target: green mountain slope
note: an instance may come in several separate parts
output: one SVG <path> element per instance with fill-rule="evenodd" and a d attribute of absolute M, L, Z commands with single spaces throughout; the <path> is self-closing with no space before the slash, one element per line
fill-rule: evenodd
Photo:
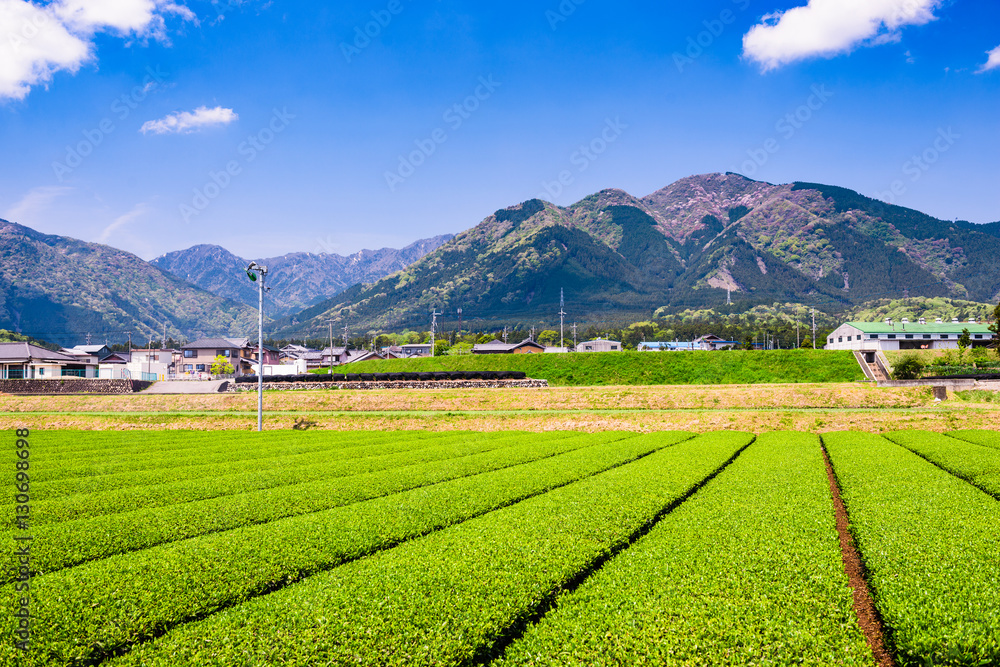
<path fill-rule="evenodd" d="M 64 345 L 83 343 L 88 332 L 95 341 L 123 341 L 125 331 L 132 331 L 134 343 L 151 338 L 160 340 L 165 323 L 169 337 L 193 338 L 203 335 L 251 335 L 256 329 L 257 315 L 254 309 L 211 294 L 162 271 L 132 254 L 109 247 L 59 236 L 42 234 L 27 227 L 0 220 L 0 327 Z"/>
<path fill-rule="evenodd" d="M 316 334 L 329 318 L 356 329 L 374 330 L 410 326 L 426 327 L 434 309 L 451 322 L 462 307 L 465 321 L 485 324 L 557 322 L 560 289 L 565 289 L 569 320 L 585 323 L 648 317 L 655 311 L 711 307 L 731 300 L 750 305 L 795 302 L 817 305 L 828 311 L 842 311 L 873 299 L 904 296 L 943 296 L 988 302 L 1000 298 L 1000 277 L 992 259 L 1000 255 L 999 226 L 941 221 L 916 211 L 884 204 L 842 188 L 808 183 L 772 185 L 733 174 L 712 174 L 686 178 L 640 200 L 620 190 L 604 190 L 566 208 L 534 200 L 498 212 L 401 272 L 367 285 L 359 285 L 330 300 L 275 323 L 281 336 Z"/>

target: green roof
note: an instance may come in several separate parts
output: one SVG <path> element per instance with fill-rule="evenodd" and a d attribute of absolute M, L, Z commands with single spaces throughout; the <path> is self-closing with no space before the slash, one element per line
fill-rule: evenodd
<path fill-rule="evenodd" d="M 866 334 L 901 333 L 952 334 L 960 334 L 964 329 L 968 329 L 971 334 L 988 334 L 992 336 L 993 332 L 989 330 L 989 324 L 973 324 L 965 322 L 954 323 L 948 322 L 939 324 L 935 323 L 921 324 L 912 322 L 904 324 L 896 321 L 891 325 L 884 322 L 847 322 L 846 324 L 855 328 Z"/>

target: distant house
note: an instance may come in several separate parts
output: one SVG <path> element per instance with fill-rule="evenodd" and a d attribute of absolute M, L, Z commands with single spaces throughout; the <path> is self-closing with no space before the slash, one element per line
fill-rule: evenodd
<path fill-rule="evenodd" d="M 692 351 L 702 349 L 698 343 L 694 342 L 685 342 L 669 341 L 663 342 L 655 341 L 653 342 L 640 342 L 637 347 L 637 351 Z"/>
<path fill-rule="evenodd" d="M 385 360 L 387 357 L 377 352 L 365 350 L 351 350 L 348 354 L 347 360 L 342 363 L 347 364 L 375 360 Z"/>
<path fill-rule="evenodd" d="M 349 351 L 346 347 L 332 348 L 326 347 L 321 352 L 321 362 L 319 367 L 327 367 L 339 365 L 346 362 L 349 357 Z"/>
<path fill-rule="evenodd" d="M 557 346 L 545 346 L 544 353 L 552 353 L 561 354 L 568 353 L 569 348 L 564 346 L 563 347 Z"/>
<path fill-rule="evenodd" d="M 216 357 L 223 357 L 233 365 L 236 375 L 249 375 L 254 373 L 251 362 L 256 358 L 248 339 L 210 338 L 202 338 L 182 347 L 180 358 L 175 369 L 178 374 L 189 374 L 210 373 L 212 364 Z"/>
<path fill-rule="evenodd" d="M 603 339 L 582 342 L 577 345 L 576 352 L 608 352 L 619 351 L 623 350 L 621 342 Z"/>
<path fill-rule="evenodd" d="M 0 344 L 0 379 L 35 379 L 58 378 L 62 377 L 64 368 L 70 368 L 79 365 L 77 357 L 58 352 L 54 352 L 26 342 L 9 342 Z"/>
<path fill-rule="evenodd" d="M 931 349 L 956 349 L 963 330 L 969 329 L 971 347 L 986 347 L 992 343 L 993 333 L 986 324 L 980 324 L 974 319 L 964 324 L 956 319 L 947 324 L 940 319 L 933 323 L 928 323 L 923 319 L 912 323 L 905 319 L 898 322 L 888 319 L 883 322 L 850 322 L 843 324 L 830 334 L 825 349 L 832 350 L 856 350 L 868 352 Z"/>
<path fill-rule="evenodd" d="M 543 346 L 530 340 L 526 340 L 515 344 L 508 344 L 498 340 L 494 340 L 487 343 L 474 345 L 472 351 L 473 354 L 527 354 L 542 353 L 546 352 L 546 348 Z"/>
<path fill-rule="evenodd" d="M 72 348 L 62 350 L 63 353 L 75 355 L 86 355 L 95 358 L 93 363 L 97 363 L 113 353 L 107 345 L 77 345 Z"/>
<path fill-rule="evenodd" d="M 166 379 L 167 376 L 175 373 L 175 359 L 180 352 L 172 349 L 154 349 L 132 349 L 131 354 L 131 360 L 126 366 L 132 378 L 136 379 L 155 380 Z"/>
<path fill-rule="evenodd" d="M 432 349 L 430 343 L 424 344 L 408 344 L 399 346 L 400 350 L 399 356 L 402 358 L 421 357 L 428 357 L 432 355 Z"/>
<path fill-rule="evenodd" d="M 693 342 L 697 349 L 708 351 L 726 349 L 734 349 L 740 347 L 739 341 L 727 341 L 713 334 L 709 334 L 698 338 Z"/>

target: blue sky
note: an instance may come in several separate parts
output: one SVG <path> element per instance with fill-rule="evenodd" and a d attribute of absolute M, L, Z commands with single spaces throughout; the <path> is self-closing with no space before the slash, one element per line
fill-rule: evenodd
<path fill-rule="evenodd" d="M 149 258 L 200 243 L 216 243 L 249 258 L 296 251 L 349 253 L 467 229 L 497 209 L 539 196 L 564 206 L 609 186 L 642 196 L 691 174 L 730 170 L 775 183 L 803 180 L 840 185 L 942 217 L 987 222 L 999 220 L 1000 4 L 983 0 L 730 0 L 650 3 L 593 0 L 487 3 L 391 0 L 340 2 L 110 0 L 0 1 L 0 103 L 0 216 L 46 232 L 107 243 Z"/>

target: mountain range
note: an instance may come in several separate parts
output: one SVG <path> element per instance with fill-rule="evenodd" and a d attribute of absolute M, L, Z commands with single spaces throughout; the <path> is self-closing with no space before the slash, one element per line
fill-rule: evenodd
<path fill-rule="evenodd" d="M 402 271 L 370 284 L 355 285 L 341 294 L 275 323 L 276 335 L 290 337 L 316 334 L 329 318 L 356 330 L 427 328 L 433 310 L 452 322 L 462 307 L 464 320 L 491 327 L 509 322 L 550 325 L 558 320 L 561 291 L 570 321 L 594 323 L 648 318 L 652 312 L 725 304 L 729 300 L 747 305 L 789 301 L 816 305 L 832 312 L 886 296 L 945 296 L 991 302 L 1000 298 L 1000 274 L 994 268 L 1000 252 L 1000 222 L 984 225 L 940 220 L 913 210 L 880 202 L 843 188 L 811 183 L 771 184 L 730 173 L 687 177 L 641 199 L 617 189 L 604 190 L 565 208 L 535 199 L 497 212 Z"/>
<path fill-rule="evenodd" d="M 257 258 L 253 261 L 269 268 L 268 314 L 279 316 L 294 313 L 331 297 L 358 283 L 373 282 L 407 267 L 454 237 L 450 234 L 417 241 L 401 249 L 362 250 L 348 256 L 326 253 L 314 254 L 302 252 L 270 258 Z M 152 260 L 153 265 L 210 292 L 256 308 L 258 301 L 258 290 L 246 277 L 245 270 L 250 262 L 217 245 L 198 245 L 186 250 L 172 252 Z"/>
<path fill-rule="evenodd" d="M 848 189 L 812 183 L 770 184 L 729 173 L 688 177 L 640 199 L 617 189 L 604 190 L 565 208 L 536 199 L 500 210 L 461 234 L 421 240 L 401 250 L 362 251 L 350 256 L 298 253 L 256 261 L 269 266 L 268 336 L 299 339 L 324 333 L 329 319 L 356 332 L 429 327 L 432 311 L 451 329 L 460 315 L 475 330 L 514 324 L 548 326 L 558 323 L 561 295 L 567 323 L 596 324 L 639 320 L 688 309 L 717 308 L 732 300 L 734 309 L 779 303 L 807 304 L 835 314 L 877 299 L 907 296 L 948 297 L 984 302 L 1000 300 L 1000 273 L 995 269 L 1000 252 L 1000 223 L 978 224 L 937 219 L 919 212 L 873 200 Z M 81 342 L 84 334 L 133 331 L 139 341 L 166 328 L 168 336 L 235 335 L 255 337 L 257 294 L 243 272 L 248 262 L 219 246 L 197 246 L 146 262 L 132 254 L 106 246 L 43 233 L 0 220 L 0 327 L 57 342 Z"/>
<path fill-rule="evenodd" d="M 254 309 L 208 292 L 164 272 L 133 254 L 107 246 L 54 235 L 46 235 L 24 226 L 0 219 L 0 329 L 6 329 L 64 345 L 83 343 L 91 333 L 93 342 L 122 341 L 130 330 L 136 343 L 143 343 L 151 337 L 159 341 L 165 326 L 168 336 L 193 338 L 204 334 L 231 335 L 249 335 L 256 327 L 257 316 Z"/>

